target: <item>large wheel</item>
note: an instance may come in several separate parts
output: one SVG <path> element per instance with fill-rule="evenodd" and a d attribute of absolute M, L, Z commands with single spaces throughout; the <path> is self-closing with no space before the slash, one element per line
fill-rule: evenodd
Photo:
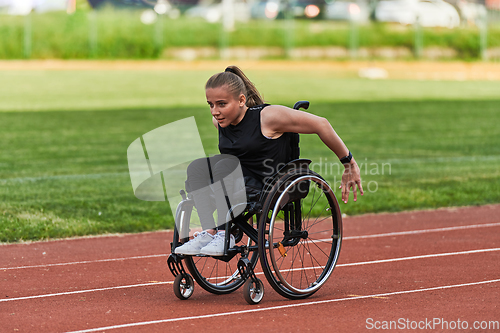
<path fill-rule="evenodd" d="M 340 209 L 336 198 L 331 188 L 323 178 L 309 169 L 300 169 L 291 171 L 279 178 L 270 191 L 263 205 L 263 211 L 259 223 L 259 251 L 262 268 L 269 283 L 282 296 L 292 299 L 299 299 L 307 297 L 316 292 L 329 278 L 337 262 L 341 247 L 342 229 L 342 223 Z"/>
<path fill-rule="evenodd" d="M 238 254 L 229 260 L 225 260 L 208 256 L 186 256 L 184 260 L 186 267 L 196 281 L 201 287 L 209 292 L 216 294 L 225 294 L 233 292 L 243 285 L 245 281 L 240 275 L 237 264 L 242 255 Z M 244 234 L 237 228 L 233 227 L 231 231 L 235 235 L 236 246 L 255 246 L 256 244 L 251 241 L 248 236 Z M 253 269 L 258 261 L 258 254 L 256 250 L 248 254 L 248 258 L 251 263 Z M 196 209 L 192 206 L 187 206 L 183 215 L 184 218 L 190 218 L 192 214 L 196 214 Z M 256 227 L 257 222 L 252 218 L 249 222 Z"/>

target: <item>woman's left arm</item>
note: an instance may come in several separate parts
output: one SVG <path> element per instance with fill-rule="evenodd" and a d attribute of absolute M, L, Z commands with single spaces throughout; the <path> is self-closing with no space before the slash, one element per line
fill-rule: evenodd
<path fill-rule="evenodd" d="M 277 137 L 286 132 L 291 132 L 303 134 L 317 134 L 326 146 L 336 154 L 339 159 L 349 155 L 349 150 L 341 139 L 337 134 L 327 119 L 305 112 L 278 105 L 272 105 L 263 109 L 261 113 L 261 128 L 264 135 L 272 138 Z M 362 187 L 359 168 L 354 158 L 352 158 L 350 163 L 344 164 L 345 169 L 343 174 L 341 183 L 342 195 L 342 201 L 347 203 L 349 197 L 350 189 L 353 188 L 354 201 L 357 201 L 357 196 L 356 185 L 360 191 L 362 196 L 364 193 Z"/>

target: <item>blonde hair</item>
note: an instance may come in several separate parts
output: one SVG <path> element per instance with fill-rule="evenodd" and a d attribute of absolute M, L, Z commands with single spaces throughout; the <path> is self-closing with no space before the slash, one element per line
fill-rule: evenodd
<path fill-rule="evenodd" d="M 251 107 L 258 105 L 264 104 L 263 99 L 255 86 L 237 66 L 228 66 L 224 72 L 215 74 L 206 82 L 205 89 L 214 88 L 218 88 L 223 86 L 227 86 L 230 93 L 232 94 L 237 98 L 242 93 L 246 98 L 246 106 Z"/>

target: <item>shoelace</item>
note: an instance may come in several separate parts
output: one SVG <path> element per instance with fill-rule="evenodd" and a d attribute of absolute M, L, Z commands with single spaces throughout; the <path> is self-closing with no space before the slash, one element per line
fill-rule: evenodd
<path fill-rule="evenodd" d="M 223 234 L 217 233 L 214 237 L 214 239 L 225 239 L 225 235 Z"/>
<path fill-rule="evenodd" d="M 225 234 L 216 233 L 218 234 L 214 235 L 214 238 L 210 244 L 209 242 L 209 245 L 214 246 L 218 246 L 218 243 L 225 240 Z"/>
<path fill-rule="evenodd" d="M 208 231 L 197 232 L 199 231 L 193 233 L 193 239 L 192 239 L 188 242 L 194 241 L 198 236 L 202 236 L 208 233 L 206 232 Z"/>

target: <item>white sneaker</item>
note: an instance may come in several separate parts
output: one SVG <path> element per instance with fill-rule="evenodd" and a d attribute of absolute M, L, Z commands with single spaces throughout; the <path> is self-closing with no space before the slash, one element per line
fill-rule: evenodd
<path fill-rule="evenodd" d="M 196 255 L 200 254 L 200 250 L 208 244 L 214 239 L 214 236 L 205 231 L 201 232 L 194 232 L 194 238 L 189 241 L 181 246 L 175 248 L 174 253 L 178 254 L 191 255 Z"/>
<path fill-rule="evenodd" d="M 207 245 L 200 250 L 200 254 L 208 255 L 213 256 L 220 256 L 224 254 L 225 232 L 218 232 L 215 236 L 213 240 Z M 231 233 L 230 238 L 230 243 L 229 247 L 231 248 L 235 246 L 235 239 L 233 235 Z"/>

